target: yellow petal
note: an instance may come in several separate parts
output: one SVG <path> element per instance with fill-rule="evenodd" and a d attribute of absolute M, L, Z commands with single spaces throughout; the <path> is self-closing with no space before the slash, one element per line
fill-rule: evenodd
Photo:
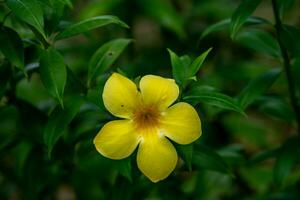
<path fill-rule="evenodd" d="M 122 159 L 128 157 L 136 148 L 140 140 L 137 132 L 136 132 L 132 123 L 130 120 L 116 120 L 108 123 L 104 125 L 100 131 L 94 139 L 94 144 L 99 153 L 108 158 L 115 159 Z"/>
<path fill-rule="evenodd" d="M 179 94 L 179 89 L 174 80 L 152 75 L 147 75 L 143 77 L 142 77 L 140 81 L 140 88 L 143 100 L 146 105 L 154 105 L 159 107 L 157 108 L 161 110 L 165 109 L 173 103 L 177 98 Z"/>
<path fill-rule="evenodd" d="M 177 162 L 177 155 L 176 151 L 174 147 L 168 139 L 163 136 L 159 136 L 155 133 L 150 134 L 142 140 L 138 148 L 137 161 L 138 168 L 142 171 L 142 173 L 146 176 L 153 182 L 157 182 L 169 176 L 171 172 L 175 169 Z"/>
<path fill-rule="evenodd" d="M 138 103 L 139 97 L 139 93 L 136 86 L 132 81 L 125 77 L 117 73 L 113 73 L 109 78 L 106 83 L 104 87 L 103 94 L 103 98 L 104 104 L 108 111 L 114 115 L 118 117 L 125 118 L 130 118 L 132 115 L 133 111 L 136 107 Z"/>
<path fill-rule="evenodd" d="M 200 137 L 202 132 L 201 129 L 201 122 L 197 112 L 196 111 L 192 106 L 186 103 L 182 102 L 181 102 L 174 105 L 167 109 L 162 118 L 160 122 L 161 123 L 160 127 L 163 134 L 172 140 L 180 144 L 188 144 L 194 141 Z"/>

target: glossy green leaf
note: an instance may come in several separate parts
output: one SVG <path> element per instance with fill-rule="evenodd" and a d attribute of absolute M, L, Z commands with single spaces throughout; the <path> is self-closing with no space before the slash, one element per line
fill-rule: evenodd
<path fill-rule="evenodd" d="M 232 177 L 233 175 L 233 174 L 231 170 L 221 156 L 211 149 L 203 145 L 197 145 L 197 146 L 194 150 L 192 163 L 197 167 L 203 169 L 205 169 L 219 172 L 231 175 Z"/>
<path fill-rule="evenodd" d="M 128 39 L 115 39 L 104 44 L 94 53 L 89 63 L 88 68 L 88 85 L 90 85 L 90 83 L 95 77 L 99 76 L 108 69 L 109 69 L 116 60 L 132 40 Z"/>
<path fill-rule="evenodd" d="M 6 27 L 0 27 L 0 49 L 1 51 L 8 60 L 14 65 L 21 70 L 24 71 L 24 50 L 22 41 L 17 32 L 16 33 L 13 29 Z"/>
<path fill-rule="evenodd" d="M 168 50 L 171 59 L 172 69 L 173 78 L 174 78 L 178 84 L 183 85 L 185 81 L 187 72 L 187 68 L 185 68 L 185 67 L 179 56 L 175 55 L 177 54 L 175 53 L 169 49 Z"/>
<path fill-rule="evenodd" d="M 106 15 L 102 15 L 104 16 L 99 16 L 87 19 L 80 22 L 74 24 L 68 27 L 60 33 L 55 37 L 55 40 L 58 40 L 74 36 L 87 31 L 104 26 L 110 24 L 116 24 L 122 27 L 127 28 L 128 28 L 128 25 L 126 24 L 117 17 L 116 16 Z"/>
<path fill-rule="evenodd" d="M 73 119 L 79 111 L 81 106 L 83 102 L 82 98 L 77 96 L 71 96 L 66 99 L 64 109 L 57 105 L 50 115 L 44 131 L 44 142 L 47 148 L 47 150 L 49 158 L 50 158 L 52 150 L 54 146 L 58 140 L 63 134 L 66 130 L 68 126 Z"/>
<path fill-rule="evenodd" d="M 191 100 L 192 102 L 199 103 L 201 102 L 202 103 L 218 107 L 219 108 L 226 110 L 230 110 L 235 111 L 241 114 L 245 115 L 243 110 L 236 100 L 227 95 L 223 94 L 219 92 L 202 90 L 191 90 L 187 95 L 182 98 L 186 100 Z"/>
<path fill-rule="evenodd" d="M 210 48 L 207 50 L 195 59 L 190 66 L 188 70 L 189 72 L 189 76 L 188 78 L 192 77 L 198 72 L 204 61 L 207 56 L 212 49 L 213 48 Z"/>
<path fill-rule="evenodd" d="M 243 89 L 237 98 L 238 101 L 242 108 L 245 109 L 259 97 L 265 93 L 272 85 L 277 79 L 282 71 L 279 69 L 273 69 L 250 81 L 247 86 Z"/>
<path fill-rule="evenodd" d="M 7 0 L 7 4 L 8 6 L 12 11 L 20 20 L 24 21 L 29 24 L 36 28 L 38 32 L 44 36 L 45 36 L 43 28 L 44 28 L 44 24 L 43 13 L 41 8 L 40 5 L 37 0 Z"/>
<path fill-rule="evenodd" d="M 255 11 L 256 7 L 260 4 L 261 0 L 244 0 L 235 11 L 232 16 L 231 21 L 231 25 L 230 34 L 231 38 L 234 38 L 236 34 L 241 27 L 246 21 L 249 16 Z"/>
<path fill-rule="evenodd" d="M 43 84 L 51 95 L 59 100 L 60 103 L 63 107 L 63 100 L 62 102 L 66 82 L 67 78 L 67 72 L 66 67 L 64 63 L 64 59 L 60 53 L 52 47 L 48 49 L 43 51 L 40 60 L 40 73 Z"/>
<path fill-rule="evenodd" d="M 237 34 L 236 39 L 237 42 L 249 48 L 254 50 L 268 55 L 275 58 L 280 58 L 281 56 L 280 49 L 278 44 L 275 38 L 269 33 L 268 32 L 256 29 L 248 29 Z"/>

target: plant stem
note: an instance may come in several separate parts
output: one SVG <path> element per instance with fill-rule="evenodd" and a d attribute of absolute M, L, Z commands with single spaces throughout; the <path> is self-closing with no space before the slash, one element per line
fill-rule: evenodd
<path fill-rule="evenodd" d="M 295 85 L 295 81 L 291 71 L 291 66 L 289 57 L 288 52 L 283 43 L 281 35 L 283 28 L 279 13 L 279 9 L 278 7 L 277 0 L 272 0 L 272 4 L 275 20 L 275 24 L 274 26 L 276 30 L 277 38 L 277 39 L 281 52 L 282 55 L 284 68 L 288 84 L 289 96 L 291 104 L 293 108 L 298 126 L 298 132 L 300 135 L 300 110 L 297 99 L 296 94 Z"/>

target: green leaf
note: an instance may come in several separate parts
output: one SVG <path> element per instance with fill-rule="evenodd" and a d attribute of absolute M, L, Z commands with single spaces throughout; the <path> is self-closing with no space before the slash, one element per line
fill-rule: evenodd
<path fill-rule="evenodd" d="M 71 96 L 66 99 L 64 108 L 63 110 L 60 106 L 56 106 L 56 107 L 50 115 L 44 131 L 44 142 L 47 148 L 49 158 L 51 157 L 51 153 L 54 146 L 58 140 L 63 134 L 70 123 L 79 111 L 81 106 L 83 102 L 82 98 L 77 96 Z"/>
<path fill-rule="evenodd" d="M 42 81 L 44 85 L 50 94 L 54 97 L 58 99 L 62 107 L 63 107 L 63 100 L 62 102 L 67 76 L 67 72 L 66 67 L 64 63 L 64 60 L 60 53 L 52 47 L 48 49 L 43 51 L 40 60 L 40 73 Z"/>
<path fill-rule="evenodd" d="M 237 98 L 238 101 L 242 108 L 245 109 L 259 97 L 265 93 L 272 85 L 277 79 L 282 71 L 279 69 L 274 69 L 265 73 L 249 82 L 247 86 L 244 88 Z"/>
<path fill-rule="evenodd" d="M 278 154 L 279 150 L 278 146 L 277 148 L 275 148 L 267 150 L 260 152 L 252 157 L 248 162 L 250 164 L 256 164 L 258 163 L 274 157 Z"/>
<path fill-rule="evenodd" d="M 186 33 L 184 27 L 184 22 L 183 18 L 176 10 L 171 2 L 167 0 L 142 0 L 138 1 L 139 5 L 144 9 L 146 13 L 154 18 L 163 26 L 173 32 L 181 39 L 187 38 L 186 37 Z"/>
<path fill-rule="evenodd" d="M 43 31 L 44 24 L 43 13 L 39 3 L 35 0 L 7 0 L 7 4 L 8 6 L 12 11 L 20 20 L 24 21 L 29 24 L 36 28 L 40 34 L 41 33 L 45 38 L 44 29 Z"/>
<path fill-rule="evenodd" d="M 236 100 L 226 95 L 219 92 L 211 91 L 196 89 L 192 89 L 187 95 L 183 97 L 183 99 L 188 100 L 190 100 L 196 103 L 200 103 L 199 102 L 210 105 L 218 107 L 225 110 L 232 110 L 237 112 L 243 115 L 245 115 L 245 114 L 242 108 L 236 101 Z"/>
<path fill-rule="evenodd" d="M 213 33 L 229 28 L 229 27 L 231 23 L 231 19 L 225 19 L 218 22 L 207 27 L 202 33 L 200 39 L 201 39 Z M 250 17 L 246 20 L 245 25 L 250 25 L 265 24 L 269 24 L 271 23 L 267 20 L 262 18 L 256 17 Z"/>
<path fill-rule="evenodd" d="M 110 24 L 116 24 L 122 27 L 127 28 L 128 28 L 128 25 L 126 24 L 117 17 L 116 16 L 106 15 L 102 15 L 104 16 L 99 16 L 87 19 L 80 22 L 74 24 L 68 27 L 60 33 L 55 37 L 55 40 L 58 40 L 74 36 L 87 31 L 103 26 Z"/>
<path fill-rule="evenodd" d="M 280 185 L 283 184 L 286 179 L 290 173 L 295 163 L 299 156 L 299 149 L 300 151 L 299 144 L 299 138 L 291 138 L 284 143 L 279 150 L 279 151 L 274 168 L 274 179 L 275 183 Z"/>
<path fill-rule="evenodd" d="M 177 56 L 174 52 L 169 49 L 168 50 L 168 51 L 170 55 L 172 67 L 172 72 L 173 76 L 177 83 L 181 85 L 181 87 L 184 83 L 186 78 L 186 69 L 182 61 L 179 56 Z"/>
<path fill-rule="evenodd" d="M 192 166 L 193 152 L 194 148 L 193 144 L 188 144 L 190 145 L 178 145 L 178 149 L 177 147 L 178 152 L 182 157 L 185 162 L 185 163 L 190 171 L 192 170 Z"/>
<path fill-rule="evenodd" d="M 190 66 L 191 62 L 191 59 L 188 55 L 184 55 L 180 57 L 181 62 L 182 62 L 184 67 L 187 68 Z"/>
<path fill-rule="evenodd" d="M 236 37 L 236 41 L 249 48 L 268 55 L 272 57 L 277 58 L 281 57 L 280 49 L 278 44 L 275 38 L 269 33 L 268 32 L 256 29 L 248 29 L 248 30 L 240 32 Z"/>
<path fill-rule="evenodd" d="M 223 20 L 222 20 L 218 22 L 207 27 L 202 33 L 200 39 L 201 39 L 213 33 L 226 29 L 230 25 L 231 19 L 225 19 Z"/>
<path fill-rule="evenodd" d="M 264 98 L 259 98 L 258 102 L 259 106 L 258 110 L 272 117 L 276 117 L 278 119 L 282 120 L 286 122 L 292 123 L 292 122 L 295 118 L 295 116 L 293 110 L 292 111 L 291 107 L 286 99 L 281 97 L 262 97 Z"/>
<path fill-rule="evenodd" d="M 219 172 L 231 175 L 232 176 L 234 175 L 229 167 L 220 155 L 219 155 L 214 151 L 203 145 L 197 145 L 197 146 L 194 150 L 192 163 L 196 166 L 200 168 L 210 170 Z"/>
<path fill-rule="evenodd" d="M 73 5 L 71 1 L 72 0 L 49 0 L 52 1 L 53 4 L 53 1 L 56 2 L 62 2 L 60 3 L 66 5 L 70 8 L 73 8 Z"/>
<path fill-rule="evenodd" d="M 295 0 L 277 0 L 278 5 L 281 17 L 282 17 L 285 11 L 290 11 L 288 10 L 292 9 L 293 5 L 295 4 Z"/>
<path fill-rule="evenodd" d="M 22 41 L 17 32 L 16 33 L 13 29 L 6 27 L 1 27 L 0 30 L 0 49 L 4 55 L 11 63 L 24 72 L 24 50 Z"/>
<path fill-rule="evenodd" d="M 23 178 L 24 174 L 24 168 L 26 161 L 28 158 L 32 149 L 32 145 L 28 142 L 26 141 L 22 141 L 13 149 L 13 153 L 14 157 L 16 164 L 15 162 L 16 174 L 17 174 L 19 178 Z"/>
<path fill-rule="evenodd" d="M 126 178 L 131 182 L 132 182 L 132 174 L 131 163 L 131 159 L 129 156 L 128 158 L 118 161 L 117 162 L 118 171 L 122 176 Z"/>
<path fill-rule="evenodd" d="M 93 55 L 89 63 L 88 70 L 88 85 L 90 85 L 91 81 L 96 77 L 100 75 L 112 66 L 112 65 L 120 55 L 128 44 L 133 41 L 129 39 L 116 39 L 102 45 Z"/>
<path fill-rule="evenodd" d="M 298 27 L 287 25 L 283 25 L 283 28 L 280 34 L 281 40 L 283 43 L 286 49 L 288 49 L 291 58 L 293 58 L 300 57 L 300 40 L 299 36 L 300 34 L 300 30 Z"/>
<path fill-rule="evenodd" d="M 193 77 L 199 70 L 208 54 L 212 49 L 213 48 L 210 48 L 207 50 L 195 59 L 192 63 L 189 68 L 189 77 L 187 78 Z"/>
<path fill-rule="evenodd" d="M 231 27 L 230 32 L 231 38 L 234 38 L 236 34 L 241 27 L 246 21 L 248 17 L 252 14 L 258 5 L 260 4 L 261 0 L 244 0 L 235 11 L 232 16 L 231 21 Z"/>
<path fill-rule="evenodd" d="M 8 84 L 12 74 L 11 70 L 8 64 L 0 66 L 0 99 L 2 99 L 2 96 L 5 94 L 8 87 Z"/>

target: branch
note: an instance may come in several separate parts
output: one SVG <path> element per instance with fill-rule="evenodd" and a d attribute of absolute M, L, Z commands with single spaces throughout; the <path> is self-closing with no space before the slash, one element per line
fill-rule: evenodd
<path fill-rule="evenodd" d="M 297 99 L 295 89 L 295 81 L 291 71 L 291 66 L 289 57 L 288 52 L 283 43 L 281 35 L 283 28 L 279 13 L 278 4 L 277 5 L 277 0 L 272 0 L 273 13 L 274 13 L 275 20 L 275 24 L 274 26 L 276 30 L 278 44 L 279 44 L 283 60 L 283 63 L 286 76 L 288 84 L 289 96 L 291 104 L 293 108 L 298 126 L 298 132 L 300 135 L 300 110 Z"/>

